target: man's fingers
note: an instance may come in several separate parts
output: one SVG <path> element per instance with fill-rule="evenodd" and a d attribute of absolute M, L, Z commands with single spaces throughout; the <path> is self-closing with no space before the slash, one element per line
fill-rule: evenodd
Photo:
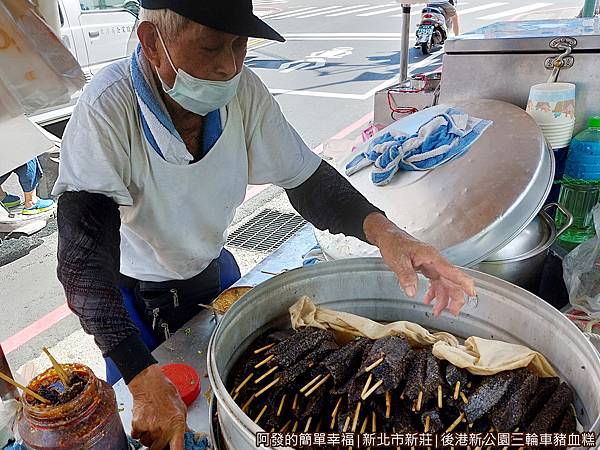
<path fill-rule="evenodd" d="M 435 268 L 439 275 L 457 285 L 468 295 L 472 297 L 476 295 L 474 281 L 463 272 L 462 271 L 445 260 L 435 263 Z"/>
<path fill-rule="evenodd" d="M 446 307 L 448 305 L 449 301 L 448 293 L 445 287 L 442 283 L 436 283 L 435 290 L 435 294 L 436 302 L 433 308 L 433 312 L 434 316 L 439 316 Z"/>
<path fill-rule="evenodd" d="M 405 256 L 400 256 L 394 263 L 394 268 L 401 287 L 408 297 L 414 297 L 416 295 L 418 283 L 418 278 L 415 270 L 409 258 Z"/>
<path fill-rule="evenodd" d="M 460 311 L 465 304 L 465 300 L 464 295 L 462 289 L 456 286 L 455 286 L 448 288 L 448 290 L 450 299 L 450 303 L 448 308 L 451 313 L 456 316 L 460 313 Z"/>
<path fill-rule="evenodd" d="M 140 440 L 143 434 L 143 432 L 135 425 L 137 424 L 132 424 L 132 428 L 131 437 L 136 440 Z"/>
<path fill-rule="evenodd" d="M 169 442 L 170 448 L 170 450 L 184 450 L 184 433 L 180 432 L 177 432 L 171 439 L 170 444 Z"/>
<path fill-rule="evenodd" d="M 164 450 L 167 446 L 169 443 L 169 438 L 161 438 L 161 439 L 154 441 L 150 447 L 149 446 L 149 450 Z M 183 450 L 183 448 L 182 448 L 178 450 Z"/>
<path fill-rule="evenodd" d="M 424 303 L 427 305 L 431 304 L 431 303 L 435 298 L 435 290 L 432 284 L 431 286 L 431 283 L 425 295 L 424 299 Z"/>

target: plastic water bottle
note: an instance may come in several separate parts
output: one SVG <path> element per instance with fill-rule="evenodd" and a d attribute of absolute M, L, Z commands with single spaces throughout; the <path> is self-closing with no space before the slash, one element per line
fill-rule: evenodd
<path fill-rule="evenodd" d="M 558 238 L 568 247 L 573 247 L 589 239 L 595 235 L 595 231 L 591 209 L 600 201 L 600 117 L 591 117 L 588 122 L 588 128 L 575 136 L 571 142 L 567 159 L 559 196 L 559 203 L 572 213 L 574 218 L 573 225 Z M 562 226 L 565 220 L 564 216 L 558 212 L 556 217 L 558 227 Z"/>

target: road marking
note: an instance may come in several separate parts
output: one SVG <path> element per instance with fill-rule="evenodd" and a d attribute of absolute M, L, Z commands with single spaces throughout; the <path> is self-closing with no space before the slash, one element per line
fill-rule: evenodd
<path fill-rule="evenodd" d="M 18 348 L 45 331 L 63 319 L 72 314 L 66 303 L 65 303 L 21 330 L 5 340 L 0 344 L 7 355 Z"/>
<path fill-rule="evenodd" d="M 335 17 L 342 16 L 364 11 L 371 10 L 379 8 L 382 8 L 394 5 L 396 3 L 386 3 L 386 4 L 361 8 L 355 9 L 352 10 L 339 13 L 332 14 L 328 14 L 327 17 Z"/>
<path fill-rule="evenodd" d="M 297 18 L 299 16 L 304 15 L 304 11 L 300 13 L 292 13 L 285 15 L 281 15 L 274 17 L 269 18 L 275 20 L 280 20 L 295 17 Z M 331 6 L 314 10 L 310 12 L 328 12 L 329 10 L 333 10 L 338 8 L 341 6 L 337 5 L 335 6 Z"/>
<path fill-rule="evenodd" d="M 340 8 L 326 12 L 321 11 L 317 12 L 316 13 L 312 12 L 309 14 L 300 16 L 297 18 L 308 18 L 326 14 L 329 13 L 335 13 L 343 11 L 350 9 L 353 9 L 357 7 L 360 7 L 369 6 L 365 4 L 361 4 L 363 5 L 358 5 L 348 6 Z"/>
<path fill-rule="evenodd" d="M 377 33 L 360 32 L 356 33 L 288 33 L 284 34 L 284 38 L 301 37 L 393 37 L 398 38 L 402 36 L 402 33 Z"/>
<path fill-rule="evenodd" d="M 346 41 L 344 40 L 353 41 L 398 41 L 402 35 L 401 33 L 290 33 L 283 36 L 289 41 Z M 412 34 L 410 38 L 412 42 L 415 38 Z"/>
<path fill-rule="evenodd" d="M 497 3 L 492 3 L 469 8 L 462 10 L 458 10 L 459 17 L 468 14 L 488 9 L 490 9 L 498 7 L 507 5 L 509 3 L 503 2 L 495 2 Z"/>
<path fill-rule="evenodd" d="M 360 14 L 358 14 L 357 17 L 367 17 L 386 13 L 394 11 L 400 10 L 404 7 L 402 6 L 398 7 L 395 7 L 387 9 L 374 11 L 375 12 L 371 12 Z"/>
<path fill-rule="evenodd" d="M 384 81 L 367 92 L 362 94 L 357 94 L 341 93 L 321 91 L 300 90 L 288 89 L 281 89 L 273 88 L 268 90 L 273 94 L 286 95 L 327 98 L 335 98 L 353 100 L 366 100 L 373 96 L 377 92 L 398 82 L 397 76 Z M 426 58 L 416 63 L 409 65 L 409 75 L 413 73 L 416 70 L 434 64 L 436 60 L 443 56 L 443 49 L 441 49 Z"/>
<path fill-rule="evenodd" d="M 349 41 L 398 41 L 400 38 L 390 37 L 330 37 L 297 37 L 293 38 L 286 38 L 287 41 Z M 411 37 L 411 41 L 415 41 L 416 38 Z"/>
<path fill-rule="evenodd" d="M 512 16 L 515 16 L 519 14 L 528 12 L 539 9 L 544 7 L 553 5 L 553 3 L 533 3 L 535 4 L 527 5 L 522 7 L 509 10 L 499 13 L 481 17 L 477 18 L 477 20 L 495 20 L 501 18 Z"/>
<path fill-rule="evenodd" d="M 302 12 L 306 12 L 310 10 L 315 10 L 318 8 L 316 7 L 303 7 L 305 8 L 300 8 L 289 11 L 282 12 L 268 16 L 262 17 L 264 18 L 273 19 L 271 18 L 276 18 L 279 16 L 286 15 L 291 13 Z"/>

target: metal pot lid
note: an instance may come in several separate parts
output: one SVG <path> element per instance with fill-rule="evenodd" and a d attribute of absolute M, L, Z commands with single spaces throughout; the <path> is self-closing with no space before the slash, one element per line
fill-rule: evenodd
<path fill-rule="evenodd" d="M 456 265 L 471 266 L 481 261 L 508 243 L 535 218 L 551 188 L 554 174 L 554 158 L 535 122 L 524 110 L 502 101 L 477 99 L 458 103 L 454 106 L 473 116 L 493 120 L 493 124 L 470 149 L 465 155 L 429 172 L 404 172 L 397 174 L 391 183 L 383 187 L 372 185 L 369 168 L 347 178 L 368 200 L 384 211 L 390 220 L 415 237 L 436 247 Z M 401 120 L 403 132 L 413 133 L 424 123 L 448 107 L 441 105 L 414 114 Z M 325 239 L 317 232 L 317 239 L 327 254 L 336 258 L 336 247 L 340 246 L 340 239 Z M 363 252 L 368 251 L 363 243 L 355 245 Z M 343 257 L 356 256 L 344 250 Z M 340 162 L 339 167 L 345 166 L 346 160 Z"/>

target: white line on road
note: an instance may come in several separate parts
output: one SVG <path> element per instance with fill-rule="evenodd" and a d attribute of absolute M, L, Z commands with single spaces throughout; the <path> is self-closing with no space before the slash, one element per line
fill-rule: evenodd
<path fill-rule="evenodd" d="M 404 7 L 402 6 L 398 7 L 395 7 L 387 9 L 381 10 L 360 14 L 357 15 L 357 17 L 365 17 L 377 15 L 395 11 L 400 10 Z"/>
<path fill-rule="evenodd" d="M 401 37 L 402 33 L 383 33 L 377 32 L 371 33 L 367 32 L 349 33 L 339 33 L 288 33 L 284 34 L 284 37 L 348 37 Z"/>
<path fill-rule="evenodd" d="M 342 16 L 364 11 L 371 10 L 379 8 L 382 8 L 394 5 L 396 3 L 386 3 L 386 4 L 355 9 L 339 13 L 332 14 L 328 14 L 327 17 L 335 17 Z"/>
<path fill-rule="evenodd" d="M 495 3 L 491 3 L 478 6 L 461 10 L 459 8 L 458 12 L 459 16 L 460 16 L 480 11 L 488 9 L 490 9 L 502 6 L 509 4 L 505 2 L 497 2 Z"/>
<path fill-rule="evenodd" d="M 398 82 L 398 77 L 393 77 L 379 84 L 364 94 L 356 94 L 340 93 L 319 91 L 284 89 L 268 89 L 273 94 L 328 98 L 334 98 L 354 100 L 366 100 L 372 97 L 377 92 Z M 443 55 L 443 51 L 441 49 L 426 58 L 416 63 L 409 65 L 409 75 L 413 73 L 415 70 L 432 64 Z"/>
<path fill-rule="evenodd" d="M 303 12 L 307 12 L 310 10 L 315 10 L 318 8 L 316 7 L 302 7 L 304 8 L 300 8 L 288 11 L 283 12 L 279 12 L 279 13 L 263 17 L 266 18 L 270 19 L 272 18 L 276 18 L 280 16 L 285 15 L 292 13 Z"/>
<path fill-rule="evenodd" d="M 300 16 L 297 18 L 308 18 L 326 14 L 331 13 L 335 13 L 352 9 L 359 7 L 369 6 L 365 4 L 360 4 L 362 5 L 357 5 L 342 7 L 335 10 L 331 10 L 326 12 L 321 11 L 317 12 L 310 12 L 309 14 Z"/>
<path fill-rule="evenodd" d="M 281 15 L 276 17 L 272 17 L 271 19 L 276 20 L 280 20 L 295 17 L 297 17 L 306 14 L 303 12 L 299 13 L 292 13 L 285 15 Z M 330 10 L 336 9 L 340 7 L 341 6 L 337 5 L 335 6 L 331 6 L 314 10 L 310 12 L 327 12 Z"/>
<path fill-rule="evenodd" d="M 289 38 L 285 37 L 287 41 L 350 41 L 394 41 L 399 42 L 399 38 L 387 37 L 295 37 Z M 415 41 L 415 38 L 411 37 L 411 41 Z"/>
<path fill-rule="evenodd" d="M 481 17 L 477 18 L 477 20 L 495 20 L 501 18 L 512 16 L 515 16 L 522 13 L 528 12 L 548 6 L 552 5 L 554 3 L 533 3 L 535 4 L 527 5 L 522 7 L 509 10 L 499 13 Z"/>

